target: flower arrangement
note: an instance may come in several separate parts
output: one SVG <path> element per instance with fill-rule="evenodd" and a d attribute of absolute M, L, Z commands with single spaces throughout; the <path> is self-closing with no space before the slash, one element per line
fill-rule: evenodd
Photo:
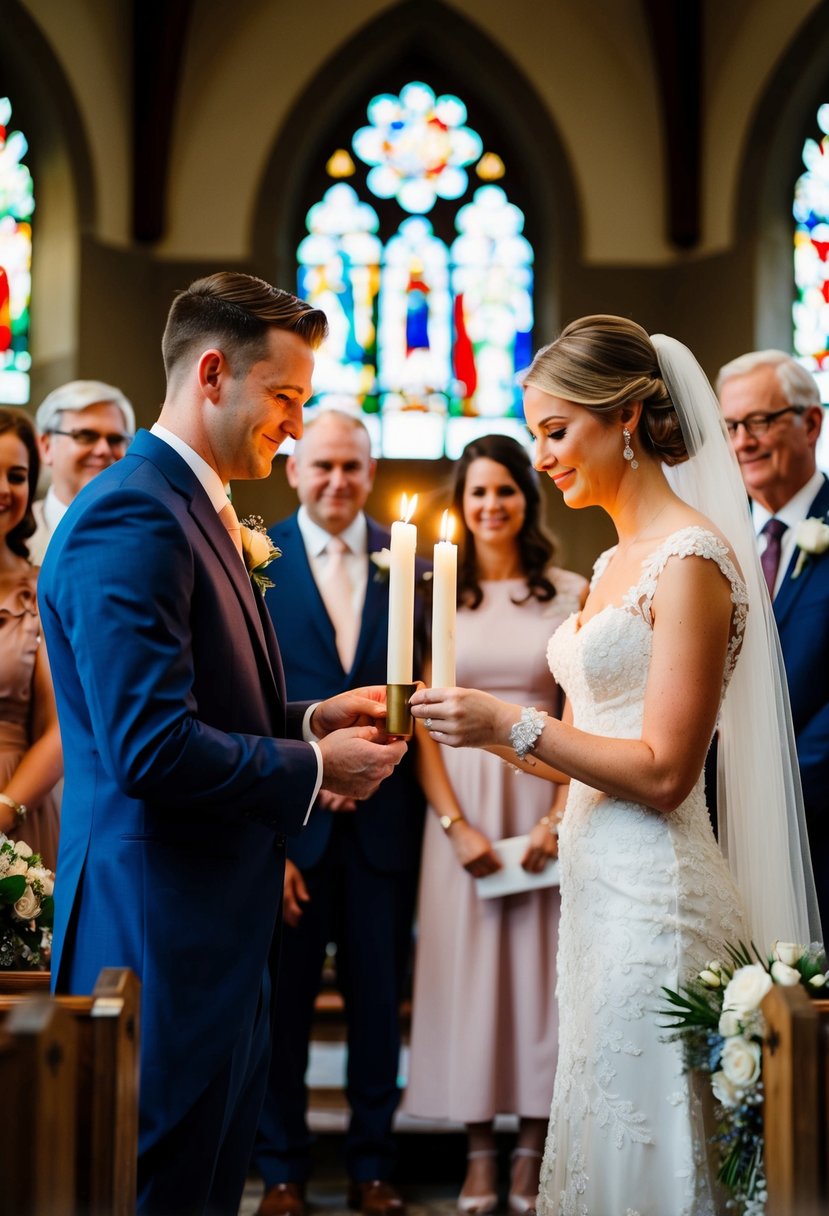
<path fill-rule="evenodd" d="M 243 554 L 247 569 L 252 581 L 263 593 L 276 584 L 264 573 L 265 568 L 282 555 L 280 549 L 272 543 L 261 515 L 251 515 L 240 521 L 240 528 Z"/>
<path fill-rule="evenodd" d="M 0 969 L 37 969 L 45 965 L 52 940 L 54 874 L 41 865 L 41 858 L 25 841 L 12 841 L 0 832 Z"/>
<path fill-rule="evenodd" d="M 753 948 L 756 962 L 744 944 L 724 947 L 728 962 L 714 960 L 678 992 L 663 988 L 669 1007 L 657 1011 L 671 1020 L 663 1024 L 675 1032 L 669 1038 L 682 1040 L 686 1069 L 710 1074 L 718 1125 L 712 1140 L 719 1154 L 719 1178 L 731 1195 L 729 1207 L 748 1216 L 762 1216 L 767 1198 L 763 1160 L 763 1088 L 761 1075 L 764 1026 L 760 1003 L 773 984 L 803 985 L 811 995 L 818 995 L 829 981 L 826 954 L 818 942 L 808 947 L 777 941 L 766 960 Z"/>
<path fill-rule="evenodd" d="M 814 517 L 810 517 L 800 521 L 796 526 L 794 539 L 796 547 L 800 550 L 791 578 L 798 578 L 809 556 L 823 554 L 829 547 L 829 526 L 821 519 Z"/>

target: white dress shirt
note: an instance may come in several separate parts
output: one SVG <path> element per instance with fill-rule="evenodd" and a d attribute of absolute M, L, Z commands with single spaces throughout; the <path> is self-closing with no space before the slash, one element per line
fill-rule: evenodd
<path fill-rule="evenodd" d="M 767 543 L 767 536 L 760 535 L 767 522 L 773 517 L 782 521 L 787 527 L 781 538 L 781 556 L 774 588 L 774 596 L 778 592 L 795 550 L 795 533 L 796 525 L 806 518 L 809 509 L 824 483 L 824 474 L 818 469 L 804 486 L 779 510 L 772 515 L 755 500 L 752 507 L 752 517 L 757 535 L 758 550 L 762 555 Z"/>
<path fill-rule="evenodd" d="M 218 514 L 228 502 L 228 491 L 215 470 L 193 449 L 179 437 L 157 422 L 151 428 L 151 433 L 172 448 L 188 465 L 203 487 L 209 498 L 211 503 Z M 311 799 L 303 823 L 307 822 L 322 783 L 323 770 L 322 753 L 310 730 L 310 718 L 317 704 L 312 704 L 304 716 L 302 732 L 304 740 L 313 748 L 317 762 L 317 778 Z"/>
<path fill-rule="evenodd" d="M 356 618 L 362 613 L 368 581 L 367 526 L 365 515 L 361 512 L 344 531 L 338 534 L 340 538 L 348 547 L 348 552 L 342 556 L 347 566 L 352 591 L 352 608 Z M 297 521 L 315 582 L 319 585 L 328 557 L 325 550 L 331 535 L 311 519 L 305 507 L 301 506 L 298 512 Z"/>

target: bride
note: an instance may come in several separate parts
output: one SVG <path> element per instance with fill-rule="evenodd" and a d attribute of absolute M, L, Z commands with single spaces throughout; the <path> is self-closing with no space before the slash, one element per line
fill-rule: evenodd
<path fill-rule="evenodd" d="M 576 321 L 536 356 L 524 379 L 526 420 L 536 443 L 535 465 L 552 479 L 569 507 L 602 506 L 617 528 L 618 544 L 598 559 L 586 605 L 561 625 L 548 644 L 548 660 L 569 701 L 562 721 L 474 690 L 422 689 L 412 698 L 413 713 L 442 745 L 486 747 L 536 776 L 571 783 L 560 829 L 561 912 L 557 990 L 560 1008 L 559 1062 L 538 1203 L 542 1216 L 700 1216 L 717 1211 L 718 1198 L 707 1167 L 701 1105 L 677 1042 L 668 1041 L 657 1014 L 663 986 L 676 990 L 722 951 L 722 943 L 753 940 L 763 949 L 776 938 L 805 942 L 819 935 L 782 665 L 738 469 L 725 439 L 718 404 L 701 369 L 684 345 L 616 316 L 593 316 Z M 718 842 L 705 805 L 703 766 L 715 727 L 719 730 Z"/>

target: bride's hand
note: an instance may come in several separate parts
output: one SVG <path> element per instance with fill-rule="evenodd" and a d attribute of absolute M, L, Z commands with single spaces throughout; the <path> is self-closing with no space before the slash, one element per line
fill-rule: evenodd
<path fill-rule="evenodd" d="M 410 701 L 413 716 L 421 721 L 434 739 L 441 744 L 456 747 L 484 747 L 509 743 L 509 730 L 520 714 L 518 707 L 512 706 L 487 693 L 472 689 L 455 688 L 431 689 L 421 688 L 413 696 Z"/>

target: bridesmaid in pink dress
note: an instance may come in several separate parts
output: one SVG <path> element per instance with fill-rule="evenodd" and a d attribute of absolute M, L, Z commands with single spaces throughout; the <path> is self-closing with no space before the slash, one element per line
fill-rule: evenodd
<path fill-rule="evenodd" d="M 0 830 L 13 840 L 23 840 L 42 856 L 44 866 L 55 870 L 59 829 L 59 810 L 53 791 L 62 774 L 62 757 L 58 723 L 50 673 L 41 634 L 36 595 L 37 571 L 29 564 L 26 540 L 36 530 L 31 508 L 38 480 L 39 459 L 35 430 L 25 414 L 15 409 L 0 408 Z"/>
<path fill-rule="evenodd" d="M 520 1126 L 510 1177 L 508 1204 L 518 1216 L 534 1207 L 556 1067 L 558 1028 L 555 1000 L 555 969 L 559 899 L 557 886 L 484 900 L 477 894 L 475 881 L 500 867 L 491 843 L 505 837 L 529 835 L 523 868 L 540 872 L 557 853 L 556 818 L 563 810 L 566 788 L 529 779 L 484 750 L 441 748 L 418 727 L 419 776 L 429 802 L 420 887 L 410 1069 L 404 1108 L 409 1114 L 466 1123 L 469 1137 L 467 1175 L 457 1204 L 461 1212 L 482 1216 L 497 1207 L 498 1180 L 493 1121 L 497 1114 L 518 1115 Z M 580 609 L 587 592 L 586 579 L 552 565 L 553 545 L 539 526 L 540 497 L 536 475 L 525 450 L 512 438 L 492 434 L 469 443 L 456 467 L 454 510 L 463 519 L 457 631 L 457 682 L 534 704 L 560 716 L 562 698 L 545 659 L 547 640 L 566 617 Z"/>

